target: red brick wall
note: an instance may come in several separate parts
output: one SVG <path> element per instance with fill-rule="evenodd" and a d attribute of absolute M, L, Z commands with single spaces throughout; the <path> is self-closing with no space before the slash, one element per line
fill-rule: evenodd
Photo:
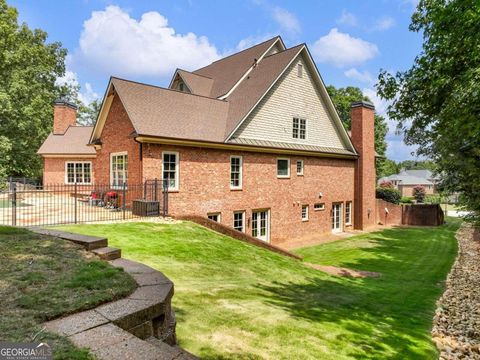
<path fill-rule="evenodd" d="M 94 179 L 95 173 L 95 158 L 44 158 L 43 185 L 52 184 L 65 184 L 65 163 L 71 161 L 92 161 L 92 179 Z"/>
<path fill-rule="evenodd" d="M 178 151 L 180 159 L 180 178 L 179 191 L 169 194 L 169 211 L 174 214 L 193 214 L 204 216 L 210 212 L 221 212 L 221 222 L 229 226 L 233 226 L 233 211 L 246 210 L 247 233 L 251 234 L 251 224 L 252 209 L 271 209 L 271 243 L 278 243 L 309 234 L 331 232 L 330 210 L 333 202 L 352 201 L 354 196 L 354 161 L 347 160 L 291 156 L 291 175 L 289 179 L 278 179 L 276 173 L 276 157 L 287 157 L 273 154 L 228 151 L 202 148 L 180 147 L 146 144 L 143 148 L 143 173 L 144 179 L 162 178 L 161 151 Z M 243 190 L 230 190 L 230 155 L 243 155 Z M 303 222 L 301 218 L 301 204 L 309 204 L 309 221 Z M 304 159 L 304 176 L 296 176 L 296 159 Z M 313 203 L 325 203 L 326 209 L 322 211 L 313 211 Z M 319 192 L 323 193 L 323 197 L 319 198 Z"/>
<path fill-rule="evenodd" d="M 375 216 L 375 210 L 376 206 L 375 199 L 376 176 L 375 169 L 374 127 L 374 109 L 364 105 L 353 105 L 351 110 L 352 128 L 352 141 L 360 156 L 357 162 L 356 170 L 355 212 L 355 228 L 360 229 L 366 229 L 375 225 L 376 221 Z"/>
<path fill-rule="evenodd" d="M 75 126 L 76 122 L 76 109 L 71 106 L 66 104 L 59 103 L 54 105 L 54 110 L 53 133 L 56 134 L 64 134 L 66 130 L 67 130 L 69 126 Z"/>
<path fill-rule="evenodd" d="M 412 197 L 413 195 L 413 189 L 418 185 L 398 185 L 398 188 L 401 194 L 401 196 Z M 426 192 L 426 194 L 434 194 L 434 186 L 432 185 L 429 189 L 428 186 L 423 186 Z"/>
<path fill-rule="evenodd" d="M 377 223 L 380 223 L 382 225 L 402 225 L 402 206 L 398 205 L 385 201 L 381 199 L 376 199 L 376 215 Z M 388 215 L 385 210 L 386 209 L 388 210 Z"/>
<path fill-rule="evenodd" d="M 110 184 L 110 154 L 113 153 L 126 151 L 128 154 L 128 182 L 132 184 L 140 184 L 142 181 L 142 162 L 140 156 L 140 144 L 135 141 L 131 136 L 134 129 L 130 121 L 122 103 L 117 95 L 115 95 L 101 135 L 102 148 L 97 151 L 97 159 L 95 169 L 95 182 L 102 185 L 106 184 Z"/>

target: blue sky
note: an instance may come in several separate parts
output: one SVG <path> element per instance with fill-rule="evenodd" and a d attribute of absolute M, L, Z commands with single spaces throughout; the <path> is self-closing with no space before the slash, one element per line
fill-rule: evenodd
<path fill-rule="evenodd" d="M 9 4 L 19 10 L 20 20 L 49 32 L 49 41 L 60 41 L 68 50 L 66 81 L 79 82 L 84 102 L 103 96 L 110 74 L 166 87 L 176 67 L 192 70 L 207 64 L 223 56 L 280 34 L 288 47 L 306 42 L 326 83 L 341 87 L 351 85 L 360 87 L 374 102 L 379 113 L 384 113 L 386 104 L 375 96 L 374 85 L 380 69 L 395 71 L 408 69 L 421 49 L 421 35 L 407 31 L 417 0 L 360 0 L 286 1 L 260 0 L 228 1 L 187 0 L 169 1 L 115 1 L 95 0 L 43 1 L 9 0 Z M 403 144 L 402 136 L 395 134 L 395 124 L 390 122 L 389 127 L 387 157 L 396 160 L 411 159 L 412 149 Z"/>

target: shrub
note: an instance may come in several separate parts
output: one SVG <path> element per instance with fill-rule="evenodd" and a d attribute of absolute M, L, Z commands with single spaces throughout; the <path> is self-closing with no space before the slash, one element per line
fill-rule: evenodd
<path fill-rule="evenodd" d="M 440 204 L 441 202 L 441 196 L 438 194 L 427 194 L 425 197 L 425 203 L 434 204 Z"/>
<path fill-rule="evenodd" d="M 401 196 L 399 191 L 395 189 L 391 188 L 386 188 L 379 186 L 376 190 L 376 198 L 385 200 L 386 201 L 391 203 L 398 204 L 400 203 Z"/>
<path fill-rule="evenodd" d="M 413 195 L 415 199 L 416 199 L 418 203 L 423 203 L 426 195 L 425 187 L 418 185 L 413 188 Z"/>
<path fill-rule="evenodd" d="M 400 201 L 400 203 L 407 204 L 413 203 L 412 197 L 402 197 Z"/>
<path fill-rule="evenodd" d="M 392 183 L 393 182 L 387 181 L 382 181 L 379 186 L 382 188 L 386 188 L 393 189 L 394 187 Z"/>

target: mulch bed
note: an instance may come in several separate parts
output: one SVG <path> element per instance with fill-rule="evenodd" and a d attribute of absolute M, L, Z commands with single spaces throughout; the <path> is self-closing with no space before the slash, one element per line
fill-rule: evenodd
<path fill-rule="evenodd" d="M 475 233 L 475 229 L 470 224 L 464 224 L 458 231 L 456 236 L 459 246 L 459 254 L 446 281 L 446 290 L 438 302 L 433 324 L 432 333 L 433 340 L 440 351 L 440 359 L 480 359 L 480 243 Z"/>

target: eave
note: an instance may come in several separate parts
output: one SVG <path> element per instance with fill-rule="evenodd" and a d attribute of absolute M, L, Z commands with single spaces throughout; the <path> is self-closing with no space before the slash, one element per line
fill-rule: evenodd
<path fill-rule="evenodd" d="M 169 145 L 173 145 L 189 147 L 200 147 L 205 148 L 226 150 L 239 151 L 256 152 L 276 154 L 293 155 L 327 158 L 347 159 L 354 160 L 358 158 L 358 155 L 352 155 L 333 153 L 301 150 L 267 147 L 246 145 L 244 144 L 237 144 L 218 142 L 212 142 L 196 140 L 190 140 L 174 138 L 156 137 L 145 135 L 139 135 L 134 139 L 140 143 L 147 143 Z"/>

